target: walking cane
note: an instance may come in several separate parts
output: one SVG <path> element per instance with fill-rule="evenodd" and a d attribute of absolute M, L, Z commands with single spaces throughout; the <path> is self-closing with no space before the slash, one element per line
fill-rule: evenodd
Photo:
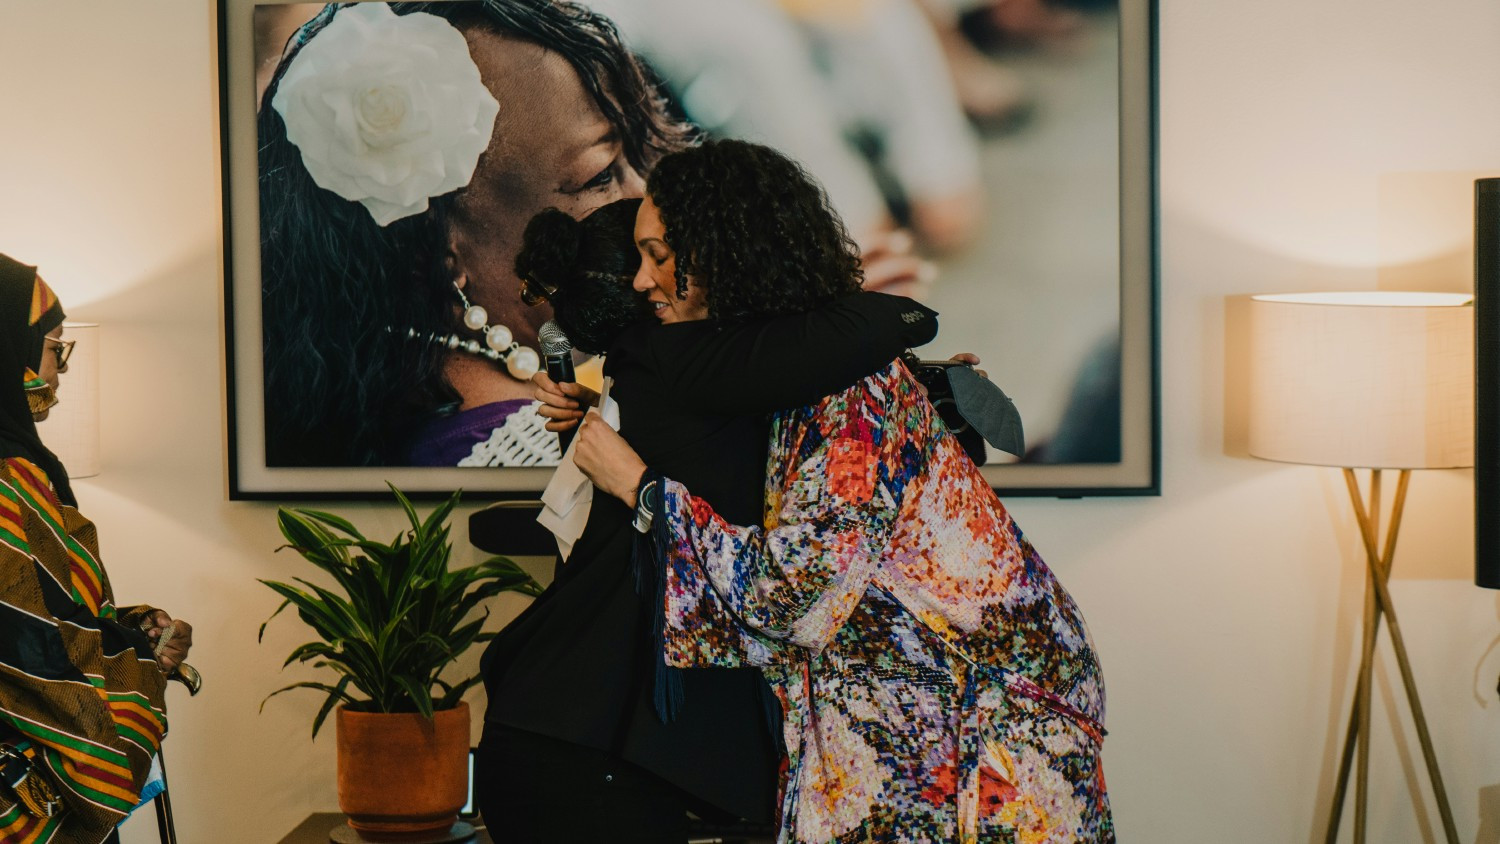
<path fill-rule="evenodd" d="M 161 753 L 159 750 L 157 760 L 161 770 L 163 785 L 162 791 L 154 799 L 157 817 L 160 844 L 177 844 L 170 799 L 167 784 L 165 764 Z"/>
<path fill-rule="evenodd" d="M 164 758 L 164 748 L 157 753 L 157 761 L 162 777 L 162 790 L 154 799 L 158 825 L 159 839 L 162 844 L 178 844 L 172 812 L 167 775 Z M 180 681 L 189 691 L 190 695 L 197 695 L 202 685 L 201 676 L 197 670 L 185 663 L 180 663 L 168 679 Z"/>

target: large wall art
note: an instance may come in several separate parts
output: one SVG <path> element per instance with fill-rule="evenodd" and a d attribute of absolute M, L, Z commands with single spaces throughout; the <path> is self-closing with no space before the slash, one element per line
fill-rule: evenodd
<path fill-rule="evenodd" d="M 522 304 L 513 265 L 521 231 L 533 213 L 553 206 L 577 215 L 641 190 L 642 177 L 660 153 L 693 133 L 747 138 L 779 147 L 816 175 L 868 257 L 869 286 L 912 294 L 940 312 L 941 333 L 922 358 L 972 351 L 1022 412 L 1029 446 L 1021 457 L 992 452 L 984 472 L 1004 494 L 1072 496 L 1155 493 L 1159 490 L 1155 129 L 1155 4 L 1150 0 L 1051 0 L 1005 4 L 971 0 L 587 0 L 576 6 L 533 0 L 321 4 L 219 0 L 231 497 L 362 497 L 383 494 L 387 480 L 415 495 L 461 489 L 476 497 L 519 497 L 540 491 L 557 459 L 556 442 L 538 428 L 525 383 L 547 307 Z M 1012 20 L 1023 5 L 1039 17 Z"/>

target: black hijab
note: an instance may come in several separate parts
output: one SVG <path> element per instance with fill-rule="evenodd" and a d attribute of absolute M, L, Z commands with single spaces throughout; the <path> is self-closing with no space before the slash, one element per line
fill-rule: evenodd
<path fill-rule="evenodd" d="M 19 457 L 28 460 L 45 472 L 63 504 L 77 506 L 65 470 L 55 455 L 42 443 L 29 407 L 24 387 L 25 370 L 39 371 L 45 346 L 44 336 L 64 321 L 63 308 L 38 277 L 35 269 L 0 254 L 0 458 Z"/>

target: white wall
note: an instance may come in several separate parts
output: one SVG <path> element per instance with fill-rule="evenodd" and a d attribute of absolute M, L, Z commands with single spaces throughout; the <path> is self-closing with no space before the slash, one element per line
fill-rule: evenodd
<path fill-rule="evenodd" d="M 1237 3 L 1161 0 L 1162 323 L 1165 495 L 1159 499 L 1012 502 L 1014 512 L 1083 605 L 1102 651 L 1111 696 L 1106 765 L 1122 840 L 1144 842 L 1319 842 L 1351 678 L 1361 566 L 1341 480 L 1334 471 L 1280 466 L 1244 459 L 1224 410 L 1236 404 L 1232 297 L 1254 292 L 1366 287 L 1460 289 L 1468 286 L 1471 178 L 1500 172 L 1500 109 L 1494 108 L 1500 6 L 1488 0 L 1448 0 L 1422 5 L 1390 0 Z M 182 840 L 251 844 L 274 842 L 309 812 L 333 808 L 332 735 L 307 742 L 314 697 L 280 697 L 257 715 L 260 698 L 284 681 L 279 660 L 302 638 L 290 619 L 257 645 L 254 631 L 276 602 L 255 578 L 289 578 L 302 566 L 275 548 L 274 507 L 224 500 L 219 207 L 214 29 L 208 0 L 5 0 L 0 9 L 0 249 L 40 266 L 76 316 L 105 324 L 105 473 L 78 485 L 85 511 L 100 523 L 108 566 L 122 601 L 152 600 L 194 621 L 207 690 L 195 700 L 174 689 L 168 758 Z M 1464 842 L 1500 842 L 1500 628 L 1497 596 L 1470 586 L 1471 476 L 1452 471 L 1416 477 L 1393 587 Z M 1391 710 L 1401 691 L 1390 659 L 1379 680 L 1371 841 L 1433 841 L 1436 822 L 1414 738 Z M 397 527 L 390 507 L 346 507 L 381 533 Z M 148 818 L 127 826 L 126 844 L 155 840 Z"/>

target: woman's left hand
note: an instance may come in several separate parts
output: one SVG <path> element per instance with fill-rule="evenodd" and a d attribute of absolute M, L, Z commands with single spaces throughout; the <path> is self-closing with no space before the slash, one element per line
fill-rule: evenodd
<path fill-rule="evenodd" d="M 595 411 L 589 411 L 580 425 L 573 444 L 574 462 L 599 489 L 622 500 L 629 507 L 636 507 L 636 495 L 641 477 L 647 467 L 636 453 L 614 429 Z"/>
<path fill-rule="evenodd" d="M 976 367 L 974 371 L 982 378 L 988 379 L 987 371 L 977 368 L 981 361 L 978 355 L 973 353 L 965 352 L 954 355 L 950 360 Z"/>

